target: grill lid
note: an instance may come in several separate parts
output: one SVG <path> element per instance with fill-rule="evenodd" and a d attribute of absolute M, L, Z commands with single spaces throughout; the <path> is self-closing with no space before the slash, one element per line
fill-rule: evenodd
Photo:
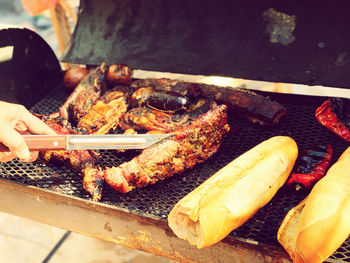
<path fill-rule="evenodd" d="M 61 68 L 58 60 L 55 54 L 48 44 L 36 33 L 28 29 L 22 28 L 7 28 L 0 31 L 0 100 L 16 103 L 19 103 L 28 107 L 32 106 L 45 96 L 54 87 L 58 86 L 61 81 Z"/>
<path fill-rule="evenodd" d="M 301 4 L 295 1 L 264 1 L 242 0 L 235 1 L 219 0 L 215 1 L 207 0 L 161 0 L 145 1 L 123 0 L 80 0 L 78 23 L 73 34 L 72 43 L 61 60 L 72 63 L 97 65 L 104 61 L 108 64 L 124 63 L 136 69 L 189 74 L 212 75 L 279 82 L 342 87 L 350 87 L 350 64 L 348 60 L 350 52 L 350 37 L 347 26 L 350 22 L 347 1 L 338 1 L 336 5 L 331 1 L 305 1 Z"/>

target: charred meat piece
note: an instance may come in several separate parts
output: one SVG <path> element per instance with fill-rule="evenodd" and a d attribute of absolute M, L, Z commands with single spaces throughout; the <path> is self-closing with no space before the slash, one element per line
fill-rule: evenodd
<path fill-rule="evenodd" d="M 205 161 L 217 152 L 220 145 L 229 129 L 227 122 L 227 105 L 220 105 L 211 110 L 183 129 L 176 131 L 173 137 L 145 150 L 138 156 L 128 162 L 124 163 L 117 167 L 107 168 L 105 171 L 105 178 L 107 183 L 117 191 L 123 193 L 129 192 L 135 188 L 142 187 L 149 184 L 153 184 L 159 180 L 163 180 L 193 167 L 197 164 Z"/>
<path fill-rule="evenodd" d="M 180 94 L 176 92 L 168 91 L 154 91 L 150 96 L 147 101 L 147 106 L 168 112 L 175 112 L 183 110 L 187 110 L 190 104 L 190 100 L 185 96 L 183 96 Z"/>
<path fill-rule="evenodd" d="M 134 88 L 149 87 L 159 90 L 174 91 L 186 96 L 191 99 L 197 97 L 202 97 L 215 100 L 219 103 L 225 104 L 233 111 L 245 117 L 254 123 L 258 123 L 262 125 L 268 125 L 272 126 L 277 124 L 282 117 L 286 114 L 286 108 L 282 105 L 254 92 L 239 88 L 225 87 L 221 87 L 197 83 L 192 83 L 181 81 L 165 79 L 144 79 L 134 81 L 131 86 Z"/>
<path fill-rule="evenodd" d="M 173 120 L 174 115 L 146 107 L 138 107 L 132 109 L 123 115 L 119 124 L 119 128 L 123 130 L 131 129 L 140 130 L 158 130 L 166 133 L 171 131 L 175 129 L 177 125 L 181 125 L 181 124 L 186 122 L 187 120 L 186 116 L 184 116 L 175 123 Z"/>
<path fill-rule="evenodd" d="M 107 92 L 97 100 L 88 113 L 81 118 L 80 119 L 77 125 L 78 128 L 88 134 L 103 134 L 108 133 L 109 130 L 117 126 L 122 115 L 127 111 L 128 107 L 129 95 L 128 91 L 124 86 L 120 87 L 116 86 L 113 90 Z"/>
<path fill-rule="evenodd" d="M 164 78 L 160 78 L 156 79 L 152 78 L 146 78 L 148 79 L 143 79 L 135 80 L 132 82 L 131 87 L 135 90 L 139 89 L 140 88 L 147 88 L 155 90 L 169 91 L 176 92 L 191 99 L 199 97 L 201 95 L 201 91 L 200 87 L 196 84 L 182 81 Z"/>
<path fill-rule="evenodd" d="M 89 193 L 94 201 L 100 200 L 102 195 L 102 189 L 104 181 L 104 174 L 103 170 L 99 164 L 98 155 L 91 151 L 85 150 L 75 150 L 71 151 L 46 151 L 40 152 L 40 161 L 45 163 L 52 162 L 64 164 L 67 164 L 80 173 L 83 177 L 83 186 L 85 190 Z M 76 132 L 69 127 L 63 125 L 60 119 L 55 119 L 46 117 L 42 117 L 43 121 L 59 134 L 71 134 Z"/>
<path fill-rule="evenodd" d="M 341 138 L 350 143 L 350 100 L 348 99 L 336 98 L 332 98 L 325 101 L 321 106 L 316 109 L 315 116 L 318 122 L 325 127 Z"/>
<path fill-rule="evenodd" d="M 187 110 L 190 104 L 190 100 L 185 96 L 177 92 L 169 91 L 156 90 L 153 88 L 147 87 L 138 89 L 132 94 L 131 99 L 131 103 L 130 103 L 132 107 L 136 107 L 145 106 L 166 112 L 173 113 L 183 110 Z"/>
<path fill-rule="evenodd" d="M 199 84 L 200 88 L 201 88 L 202 96 L 208 98 L 216 100 L 219 103 L 223 103 L 227 105 L 230 109 L 243 116 L 252 122 L 257 123 L 261 125 L 268 125 L 272 126 L 276 125 L 279 121 L 286 113 L 286 108 L 282 105 L 268 98 L 251 91 L 243 89 L 226 87 L 218 87 L 211 85 Z"/>
<path fill-rule="evenodd" d="M 174 114 L 147 107 L 141 107 L 133 108 L 123 115 L 119 123 L 119 127 L 123 130 L 129 129 L 142 130 L 156 130 L 161 131 L 167 133 L 184 127 L 217 105 L 214 101 L 209 102 L 204 100 L 199 100 L 197 103 L 190 105 L 188 111 L 180 113 Z"/>
<path fill-rule="evenodd" d="M 60 108 L 59 111 L 61 117 L 68 120 L 72 125 L 76 125 L 83 116 L 87 114 L 97 99 L 106 91 L 107 87 L 105 80 L 105 75 L 108 68 L 104 62 L 102 65 L 92 70 L 85 76 L 65 102 Z"/>
<path fill-rule="evenodd" d="M 52 129 L 58 134 L 79 134 L 80 132 L 70 125 L 70 123 L 65 119 L 61 118 L 57 112 L 47 115 L 33 114 L 44 122 Z"/>
<path fill-rule="evenodd" d="M 147 105 L 147 101 L 150 96 L 154 90 L 154 88 L 150 87 L 142 87 L 144 88 L 139 88 L 135 90 L 131 96 L 130 102 L 130 106 L 133 108 L 138 107 L 142 107 Z"/>
<path fill-rule="evenodd" d="M 83 187 L 90 195 L 93 201 L 98 201 L 102 198 L 102 189 L 104 181 L 104 174 L 103 170 L 99 165 L 98 159 L 93 155 L 91 151 L 85 150 L 76 150 L 72 151 L 48 151 L 40 153 L 40 160 L 45 163 L 51 162 L 54 163 L 66 164 L 70 166 L 75 170 L 81 174 L 83 178 Z"/>
<path fill-rule="evenodd" d="M 65 87 L 66 87 L 69 92 L 73 91 L 76 87 L 88 73 L 89 72 L 86 68 L 75 66 L 73 67 L 72 67 L 65 72 L 63 78 L 63 83 Z"/>
<path fill-rule="evenodd" d="M 126 85 L 130 85 L 132 80 L 132 76 L 133 70 L 129 67 L 127 65 L 121 64 L 112 64 L 114 65 L 110 65 L 107 72 L 107 81 L 109 85 L 114 86 L 120 84 Z"/>

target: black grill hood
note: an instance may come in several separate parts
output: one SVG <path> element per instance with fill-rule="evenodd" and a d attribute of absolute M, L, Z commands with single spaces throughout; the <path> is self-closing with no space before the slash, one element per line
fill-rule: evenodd
<path fill-rule="evenodd" d="M 54 52 L 41 36 L 31 30 L 23 28 L 5 28 L 0 31 L 0 51 L 6 48 L 13 49 L 9 54 L 9 57 L 0 62 L 0 100 L 14 103 L 18 103 L 26 106 L 31 107 L 61 83 L 62 75 L 60 64 Z"/>
<path fill-rule="evenodd" d="M 348 32 L 350 3 L 346 1 L 274 1 L 269 0 L 265 1 L 191 0 L 155 0 L 151 1 L 131 0 L 81 0 L 78 21 L 71 43 L 62 59 L 67 62 L 96 65 L 104 61 L 108 63 L 125 63 L 133 68 L 166 72 L 207 75 L 216 75 L 248 79 L 342 87 L 350 87 L 350 36 Z M 269 8 L 295 17 L 295 28 L 291 33 L 294 40 L 287 43 L 275 42 L 270 41 L 271 34 L 267 32 L 269 20 L 263 15 Z"/>

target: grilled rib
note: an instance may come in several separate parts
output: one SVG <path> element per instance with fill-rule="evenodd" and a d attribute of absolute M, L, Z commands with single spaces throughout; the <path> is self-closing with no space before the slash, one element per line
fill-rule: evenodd
<path fill-rule="evenodd" d="M 88 134 L 103 134 L 107 133 L 110 129 L 115 128 L 118 124 L 120 119 L 127 110 L 128 108 L 129 94 L 124 85 L 120 87 L 116 87 L 112 90 L 107 92 L 97 100 L 88 113 L 80 119 L 77 125 L 78 129 L 83 131 Z"/>
<path fill-rule="evenodd" d="M 227 123 L 227 105 L 220 105 L 211 110 L 184 128 L 175 132 L 172 138 L 150 148 L 145 149 L 141 154 L 130 161 L 122 164 L 118 167 L 106 168 L 105 173 L 105 181 L 117 191 L 123 193 L 129 192 L 135 188 L 141 187 L 167 178 L 191 168 L 197 164 L 203 162 L 216 153 L 225 135 L 230 129 Z"/>
<path fill-rule="evenodd" d="M 233 111 L 245 117 L 254 123 L 258 123 L 262 125 L 268 125 L 272 126 L 277 124 L 282 117 L 286 114 L 286 108 L 282 105 L 268 98 L 256 93 L 242 88 L 222 87 L 198 83 L 193 83 L 169 79 L 164 78 L 160 79 L 154 79 L 150 78 L 148 79 L 136 80 L 130 85 L 135 89 L 144 87 L 148 87 L 160 90 L 172 91 L 180 93 L 191 98 L 196 97 L 202 97 L 215 100 L 219 103 L 225 104 Z"/>
<path fill-rule="evenodd" d="M 65 119 L 73 125 L 76 125 L 83 116 L 87 114 L 95 102 L 107 89 L 105 81 L 105 75 L 108 68 L 104 62 L 103 64 L 90 71 L 77 86 L 72 93 L 65 102 L 59 109 L 60 116 Z"/>
<path fill-rule="evenodd" d="M 184 127 L 188 125 L 193 121 L 216 106 L 215 101 L 207 101 L 202 99 L 191 105 L 188 110 L 181 113 L 169 113 L 147 107 L 137 107 L 130 110 L 122 116 L 118 125 L 120 129 L 125 130 L 129 129 L 153 131 L 157 130 L 166 133 L 171 132 Z"/>

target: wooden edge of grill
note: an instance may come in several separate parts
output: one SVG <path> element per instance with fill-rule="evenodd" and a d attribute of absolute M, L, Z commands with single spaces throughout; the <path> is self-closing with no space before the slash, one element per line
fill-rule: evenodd
<path fill-rule="evenodd" d="M 147 252 L 182 262 L 268 262 L 277 259 L 281 262 L 291 262 L 287 253 L 280 248 L 275 248 L 229 236 L 216 245 L 200 250 L 190 245 L 185 241 L 176 237 L 168 226 L 166 220 L 159 220 L 129 213 L 108 205 L 93 202 L 40 189 L 36 187 L 28 186 L 0 179 L 0 190 L 2 194 L 0 201 L 0 207 L 1 211 L 71 231 Z"/>

